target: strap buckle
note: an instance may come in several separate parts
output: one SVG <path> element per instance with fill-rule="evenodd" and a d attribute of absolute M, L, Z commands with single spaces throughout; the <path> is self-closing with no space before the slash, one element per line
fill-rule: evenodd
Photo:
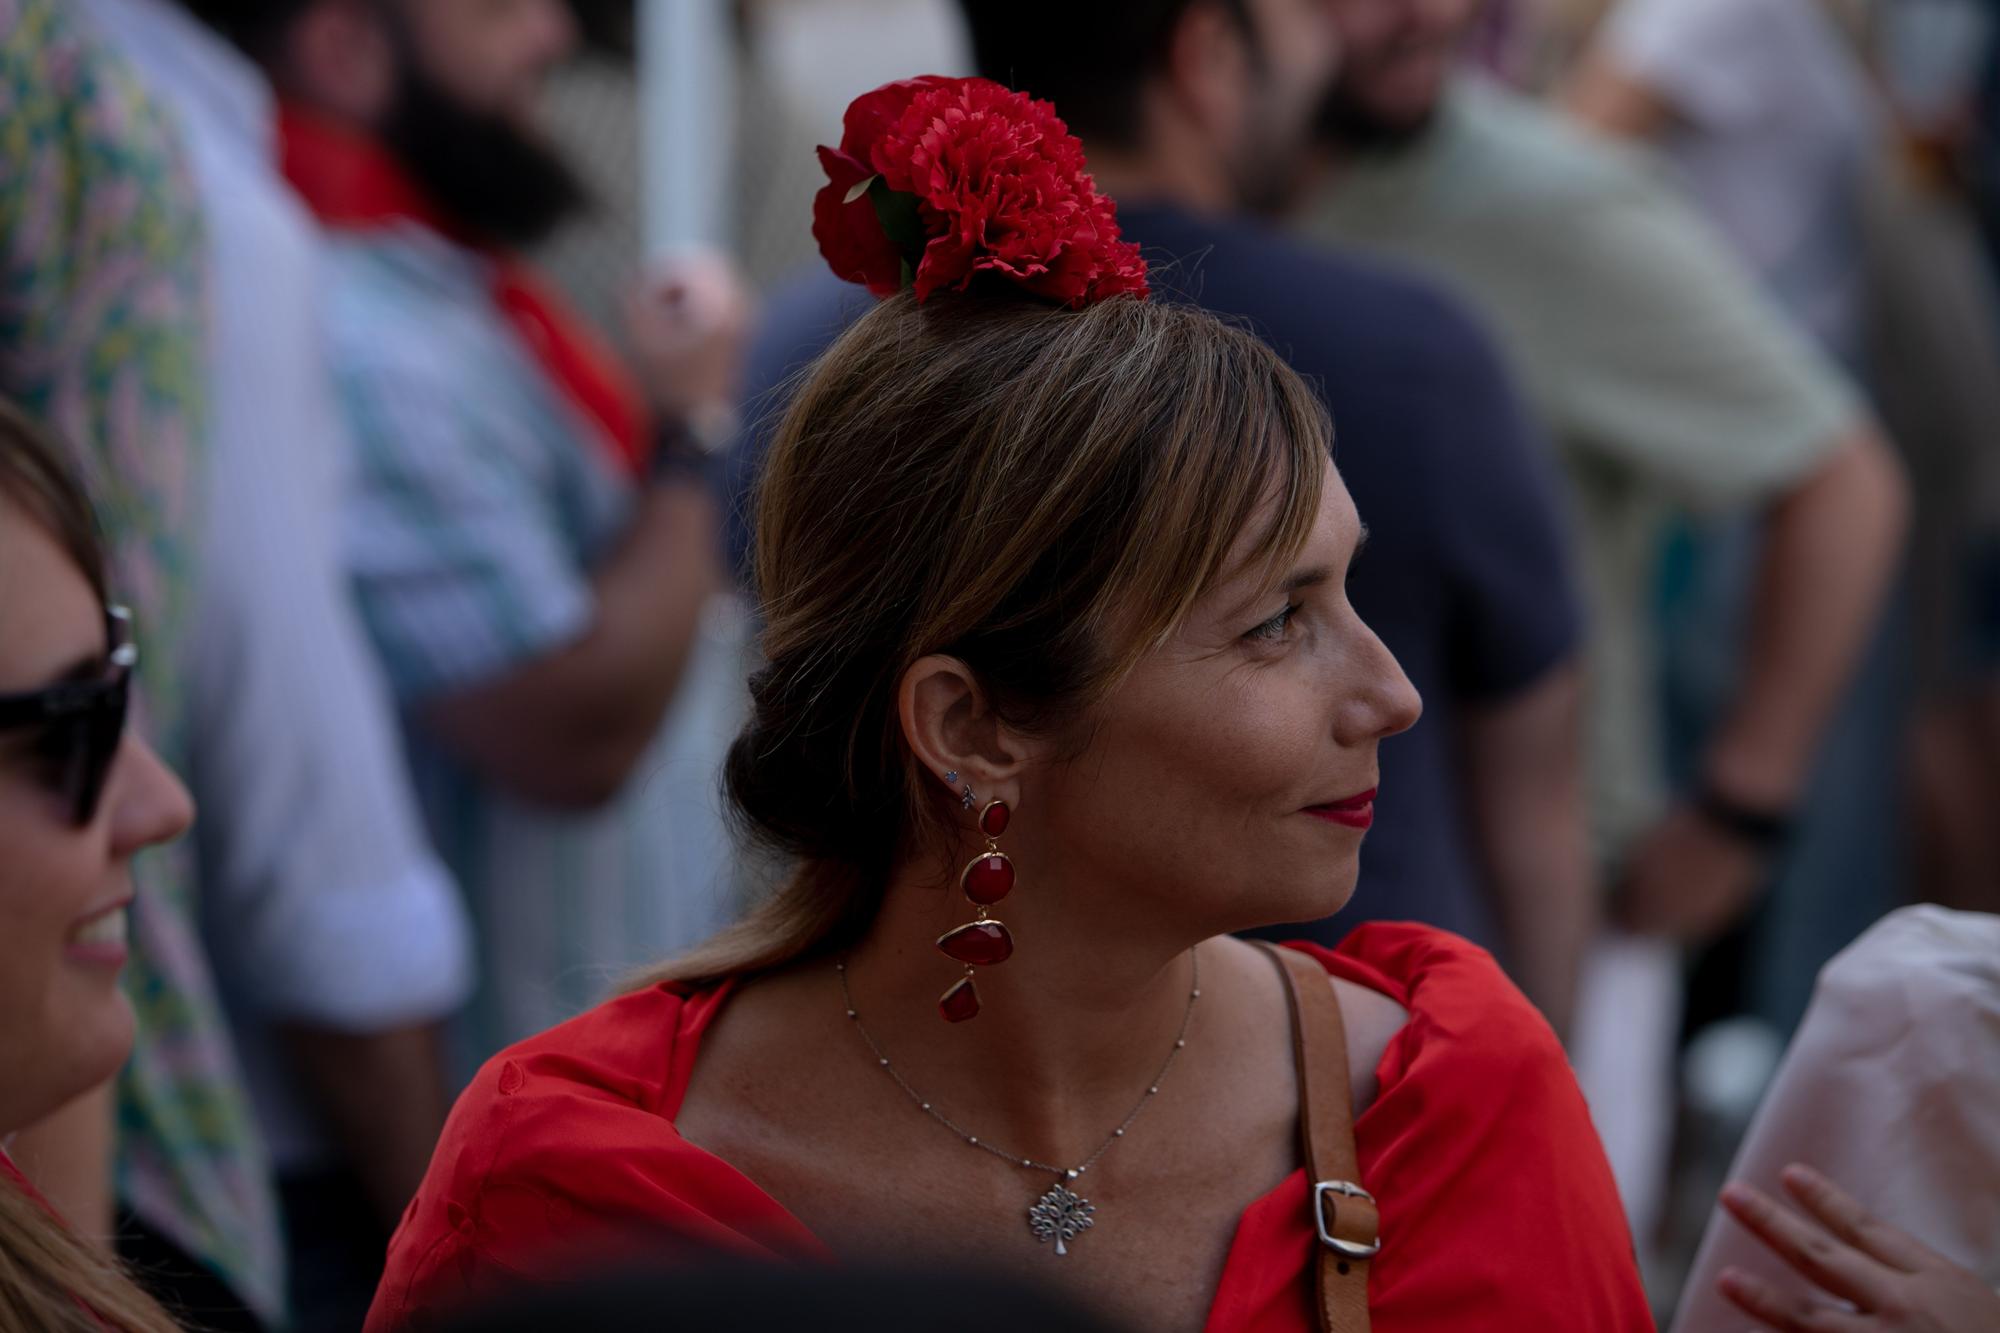
<path fill-rule="evenodd" d="M 1376 1202 L 1374 1196 L 1358 1184 L 1342 1180 L 1318 1181 L 1313 1188 L 1313 1209 L 1320 1242 L 1344 1258 L 1364 1262 L 1379 1253 L 1381 1246 L 1379 1238 L 1363 1243 L 1346 1240 L 1333 1234 L 1333 1221 L 1337 1213 L 1338 1204 L 1333 1195 L 1363 1200 L 1373 1206 Z"/>

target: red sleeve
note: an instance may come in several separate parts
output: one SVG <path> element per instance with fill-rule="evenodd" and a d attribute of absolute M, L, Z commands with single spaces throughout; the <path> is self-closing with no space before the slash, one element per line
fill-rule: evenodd
<path fill-rule="evenodd" d="M 1490 1333 L 1650 1333 L 1654 1326 L 1641 1284 L 1628 1226 L 1601 1144 L 1560 1045 L 1549 1027 L 1482 949 L 1425 926 L 1373 925 L 1361 928 L 1334 954 L 1313 950 L 1332 971 L 1364 983 L 1401 982 L 1411 1019 L 1382 1058 L 1378 1099 L 1356 1123 L 1362 1180 L 1380 1199 L 1383 1249 L 1371 1273 L 1370 1304 L 1377 1333 L 1440 1333 L 1475 1327 Z"/>
<path fill-rule="evenodd" d="M 426 1176 L 389 1245 L 386 1271 L 366 1324 L 367 1333 L 419 1330 L 523 1280 L 552 1280 L 605 1267 L 624 1253 L 721 1252 L 761 1258 L 823 1258 L 822 1247 L 794 1219 L 730 1166 L 680 1138 L 667 1115 L 686 1079 L 676 1052 L 693 1050 L 694 1042 L 677 1040 L 704 1018 L 693 1001 L 657 987 L 617 1000 L 498 1056 L 484 1067 L 453 1109 Z"/>

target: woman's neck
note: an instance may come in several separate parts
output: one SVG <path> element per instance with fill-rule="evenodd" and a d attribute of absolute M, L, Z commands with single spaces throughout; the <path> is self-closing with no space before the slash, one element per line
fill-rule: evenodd
<path fill-rule="evenodd" d="M 976 973 L 982 1009 L 975 1020 L 949 1025 L 938 1015 L 937 1000 L 963 971 L 935 948 L 936 937 L 973 916 L 961 894 L 938 888 L 937 875 L 903 872 L 893 879 L 873 928 L 847 959 L 847 979 L 858 1018 L 905 1081 L 973 1132 L 1016 1153 L 1049 1161 L 1081 1160 L 1096 1148 L 1146 1091 L 1188 1020 L 1190 1048 L 1196 1046 L 1201 1026 L 1198 1002 L 1189 1020 L 1193 940 L 1141 923 L 1105 922 L 1066 904 L 1087 904 L 1093 896 L 1050 884 L 1026 886 L 991 911 L 1015 936 L 1016 952 L 1006 963 Z M 838 1003 L 838 977 L 828 975 L 829 1003 Z"/>

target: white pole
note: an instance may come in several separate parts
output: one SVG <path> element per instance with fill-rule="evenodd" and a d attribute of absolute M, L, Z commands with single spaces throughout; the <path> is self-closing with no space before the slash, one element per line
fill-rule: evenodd
<path fill-rule="evenodd" d="M 641 138 L 644 234 L 648 253 L 654 256 L 700 248 L 729 249 L 733 230 L 730 206 L 734 191 L 731 167 L 736 154 L 736 86 L 734 46 L 728 0 L 640 0 Z"/>

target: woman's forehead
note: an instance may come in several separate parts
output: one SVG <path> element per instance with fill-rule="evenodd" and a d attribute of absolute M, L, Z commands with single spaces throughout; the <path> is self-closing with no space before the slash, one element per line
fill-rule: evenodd
<path fill-rule="evenodd" d="M 1316 507 L 1298 551 L 1267 551 L 1273 528 L 1281 519 L 1282 497 L 1275 494 L 1267 498 L 1237 536 L 1223 578 L 1223 586 L 1276 586 L 1289 576 L 1297 565 L 1342 562 L 1364 538 L 1364 529 L 1350 495 L 1335 471 L 1328 467 L 1322 481 Z"/>

